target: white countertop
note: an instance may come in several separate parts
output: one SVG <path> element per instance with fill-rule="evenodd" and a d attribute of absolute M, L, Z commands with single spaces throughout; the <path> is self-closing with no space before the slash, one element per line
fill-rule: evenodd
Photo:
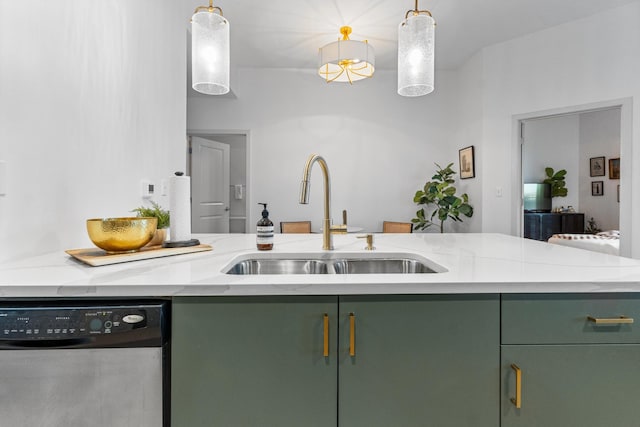
<path fill-rule="evenodd" d="M 97 267 L 93 267 L 80 263 L 62 251 L 8 263 L 0 264 L 0 298 L 67 297 L 165 297 L 180 295 L 336 295 L 361 294 L 499 293 L 550 292 L 640 292 L 640 261 L 498 234 L 375 234 L 375 254 L 390 253 L 417 254 L 444 268 L 446 272 L 429 274 L 295 275 L 230 275 L 222 273 L 235 257 L 254 254 L 280 256 L 311 253 L 323 256 L 362 253 L 365 242 L 350 234 L 334 236 L 335 251 L 321 251 L 322 235 L 276 234 L 274 249 L 268 252 L 256 251 L 255 235 L 233 234 L 195 235 L 201 242 L 213 245 L 212 251 Z"/>

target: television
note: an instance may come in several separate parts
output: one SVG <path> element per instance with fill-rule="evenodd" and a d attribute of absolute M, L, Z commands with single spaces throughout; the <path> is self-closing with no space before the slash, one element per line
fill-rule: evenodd
<path fill-rule="evenodd" d="M 552 207 L 551 188 L 551 184 L 539 183 L 525 183 L 523 189 L 524 211 L 527 212 L 551 212 Z"/>

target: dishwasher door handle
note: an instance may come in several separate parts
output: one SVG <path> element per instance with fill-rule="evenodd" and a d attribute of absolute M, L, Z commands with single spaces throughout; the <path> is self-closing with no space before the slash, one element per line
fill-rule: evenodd
<path fill-rule="evenodd" d="M 70 338 L 68 339 L 53 339 L 31 340 L 0 340 L 0 349 L 36 349 L 59 348 L 64 348 L 83 347 L 92 342 L 91 340 L 86 338 Z"/>

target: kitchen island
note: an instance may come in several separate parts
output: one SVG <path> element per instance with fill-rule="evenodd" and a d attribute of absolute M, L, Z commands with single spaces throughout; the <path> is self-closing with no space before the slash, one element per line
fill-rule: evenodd
<path fill-rule="evenodd" d="M 240 296 L 245 295 L 443 294 L 490 293 L 640 292 L 640 261 L 565 247 L 499 234 L 375 234 L 375 254 L 415 254 L 430 260 L 446 271 L 432 274 L 280 275 L 230 275 L 224 273 L 236 258 L 256 254 L 285 258 L 288 254 L 331 255 L 340 254 L 351 255 L 364 253 L 364 241 L 351 234 L 334 236 L 335 251 L 321 251 L 322 235 L 305 235 L 276 234 L 274 250 L 266 252 L 256 251 L 254 235 L 233 234 L 221 235 L 198 235 L 199 241 L 214 246 L 212 251 L 97 267 L 85 265 L 61 251 L 7 263 L 0 264 L 0 298 L 97 297 L 140 297 L 194 295 Z"/>
<path fill-rule="evenodd" d="M 557 426 L 636 426 L 640 415 L 637 386 L 640 382 L 640 330 L 632 321 L 640 316 L 640 261 L 498 234 L 415 234 L 375 234 L 374 251 L 363 251 L 364 241 L 353 235 L 334 235 L 335 251 L 321 251 L 322 235 L 276 235 L 274 251 L 256 252 L 254 235 L 199 235 L 200 242 L 212 245 L 213 251 L 90 268 L 60 251 L 0 265 L 0 298 L 5 300 L 162 298 L 172 300 L 171 417 L 173 426 L 350 426 L 378 427 L 436 425 L 440 427 Z M 236 261 L 254 257 L 293 258 L 363 257 L 376 255 L 420 257 L 437 272 L 420 274 L 294 274 L 234 275 L 225 273 Z"/>

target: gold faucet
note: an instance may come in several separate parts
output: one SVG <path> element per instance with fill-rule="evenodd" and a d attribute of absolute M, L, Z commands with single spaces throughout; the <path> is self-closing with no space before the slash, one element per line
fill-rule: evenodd
<path fill-rule="evenodd" d="M 311 154 L 308 159 L 304 168 L 301 186 L 299 204 L 308 204 L 309 200 L 309 196 L 310 174 L 314 163 L 318 162 L 323 173 L 324 181 L 324 214 L 322 232 L 323 230 L 323 250 L 333 250 L 332 233 L 346 233 L 346 225 L 331 226 L 331 221 L 330 200 L 331 196 L 329 172 L 327 164 L 322 156 L 315 154 Z"/>

